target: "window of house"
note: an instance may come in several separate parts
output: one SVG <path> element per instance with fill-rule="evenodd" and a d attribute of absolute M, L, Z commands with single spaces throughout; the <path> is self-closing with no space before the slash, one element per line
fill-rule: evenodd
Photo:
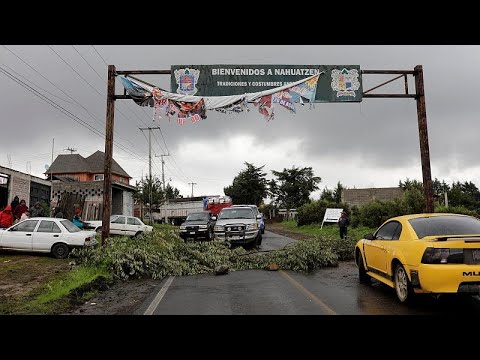
<path fill-rule="evenodd" d="M 98 174 L 94 175 L 94 181 L 103 181 L 104 179 L 104 174 Z"/>

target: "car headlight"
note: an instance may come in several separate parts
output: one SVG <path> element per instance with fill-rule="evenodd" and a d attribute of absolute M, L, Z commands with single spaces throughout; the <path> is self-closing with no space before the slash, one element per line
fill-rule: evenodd
<path fill-rule="evenodd" d="M 199 225 L 199 229 L 207 229 L 208 226 L 206 225 Z"/>
<path fill-rule="evenodd" d="M 185 225 L 181 225 L 180 228 L 180 230 L 186 230 L 186 226 Z"/>
<path fill-rule="evenodd" d="M 214 227 L 214 231 L 224 231 L 224 226 L 220 225 L 217 225 Z"/>
<path fill-rule="evenodd" d="M 248 225 L 247 226 L 246 230 L 254 230 L 258 229 L 258 224 L 256 223 Z"/>

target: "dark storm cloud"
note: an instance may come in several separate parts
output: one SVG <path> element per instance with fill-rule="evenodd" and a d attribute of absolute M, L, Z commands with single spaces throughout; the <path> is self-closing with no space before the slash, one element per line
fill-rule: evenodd
<path fill-rule="evenodd" d="M 331 170 L 320 165 L 352 163 L 349 172 L 357 166 L 359 175 L 350 186 L 360 187 L 371 183 L 371 169 L 395 186 L 398 182 L 397 173 L 403 169 L 419 167 L 420 154 L 415 100 L 406 99 L 366 99 L 360 104 L 316 104 L 313 110 L 298 107 L 297 115 L 288 114 L 285 109 L 276 107 L 276 119 L 268 123 L 253 108 L 247 114 L 227 115 L 210 111 L 207 119 L 195 124 L 180 126 L 163 118 L 160 123 L 169 149 L 174 156 L 166 161 L 167 173 L 187 193 L 189 181 L 204 178 L 197 191 L 208 193 L 219 193 L 243 166 L 242 153 L 255 155 L 252 159 L 256 165 L 266 164 L 277 169 L 292 166 L 292 161 L 313 167 L 328 185 L 350 175 L 343 175 L 341 166 Z M 424 71 L 428 126 L 433 177 L 451 177 L 453 167 L 467 171 L 480 165 L 476 150 L 478 142 L 478 88 L 480 53 L 479 46 L 95 46 L 105 60 L 120 69 L 168 69 L 174 64 L 359 64 L 362 69 L 413 69 L 416 64 L 423 64 Z M 84 156 L 104 147 L 103 138 L 94 134 L 59 112 L 0 73 L 0 117 L 3 130 L 0 135 L 0 164 L 7 165 L 7 154 L 11 154 L 15 168 L 25 172 L 25 162 L 31 161 L 32 173 L 42 174 L 45 164 L 50 163 L 51 141 L 55 137 L 56 155 L 69 146 L 75 147 Z M 0 46 L 0 66 L 7 66 L 26 78 L 59 97 L 47 96 L 103 133 L 106 101 L 106 65 L 91 46 L 75 46 L 90 64 L 85 62 L 72 46 L 52 46 L 80 75 L 76 73 L 47 46 L 8 46 L 84 107 L 79 106 L 4 48 Z M 148 148 L 146 138 L 138 128 L 153 125 L 150 108 L 140 108 L 130 101 L 116 101 L 115 140 L 130 150 L 126 152 L 116 145 L 114 155 L 130 175 L 139 177 L 148 170 Z M 230 139 L 244 136 L 254 137 L 253 149 L 246 149 L 240 144 L 233 148 Z M 148 81 L 169 90 L 169 75 L 142 77 Z M 157 155 L 168 151 L 158 131 L 153 140 L 153 154 Z M 364 90 L 391 78 L 383 76 L 364 76 Z M 284 151 L 282 143 L 295 138 L 297 148 L 274 160 L 274 154 Z M 224 156 L 216 161 L 228 162 L 230 156 L 239 163 L 226 167 L 211 164 L 211 157 L 219 152 Z M 184 157 L 185 150 L 192 143 L 205 145 L 200 152 Z M 378 92 L 402 91 L 404 83 L 399 81 Z M 268 156 L 256 151 L 255 144 L 274 151 Z M 160 173 L 159 158 L 154 158 L 154 173 Z M 421 168 L 409 176 L 421 179 Z M 414 91 L 414 82 L 410 79 L 410 92 Z M 214 177 L 218 182 L 205 180 Z M 475 183 L 480 179 L 467 178 Z M 117 94 L 122 91 L 117 83 Z"/>

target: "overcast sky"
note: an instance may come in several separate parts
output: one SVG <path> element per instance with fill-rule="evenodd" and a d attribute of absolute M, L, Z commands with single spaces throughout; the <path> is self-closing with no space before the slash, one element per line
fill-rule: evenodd
<path fill-rule="evenodd" d="M 412 70 L 417 64 L 424 66 L 424 75 L 432 176 L 448 181 L 471 181 L 480 186 L 480 159 L 478 155 L 480 110 L 479 106 L 480 46 L 152 46 L 12 46 L 0 48 L 0 66 L 40 92 L 103 134 L 105 129 L 107 67 L 101 57 L 119 70 L 146 69 L 167 69 L 176 64 L 297 64 L 301 65 L 358 64 L 363 69 L 389 69 Z M 264 167 L 268 178 L 272 178 L 270 170 L 310 166 L 321 179 L 320 189 L 334 187 L 338 181 L 349 188 L 382 187 L 397 186 L 400 179 L 422 179 L 416 108 L 416 102 L 411 99 L 366 99 L 360 103 L 338 104 L 316 104 L 314 109 L 297 107 L 296 116 L 277 106 L 274 120 L 268 123 L 252 105 L 249 113 L 229 115 L 208 111 L 206 120 L 181 126 L 164 118 L 160 122 L 162 133 L 155 131 L 152 139 L 153 175 L 161 177 L 160 155 L 169 151 L 171 156 L 165 158 L 166 179 L 185 196 L 192 194 L 190 182 L 195 182 L 194 195 L 223 195 L 223 190 L 244 167 L 245 161 Z M 52 139 L 55 139 L 54 156 L 69 153 L 64 149 L 72 147 L 85 158 L 97 150 L 104 151 L 104 139 L 71 119 L 0 72 L 0 165 L 42 177 L 46 166 L 51 163 Z M 148 134 L 143 135 L 139 127 L 154 126 L 151 108 L 141 108 L 132 101 L 120 100 L 115 103 L 115 137 L 114 158 L 133 178 L 131 184 L 148 173 Z M 170 86 L 170 78 L 167 74 L 142 78 L 167 90 Z M 394 77 L 364 75 L 364 89 Z M 404 86 L 401 81 L 385 87 L 382 92 L 400 92 Z M 117 94 L 123 90 L 117 80 Z M 409 79 L 412 93 L 414 89 L 413 79 Z M 318 199 L 320 191 L 312 195 Z"/>

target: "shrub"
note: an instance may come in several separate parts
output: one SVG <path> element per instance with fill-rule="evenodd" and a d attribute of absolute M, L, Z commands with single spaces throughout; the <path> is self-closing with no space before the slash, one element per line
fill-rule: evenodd
<path fill-rule="evenodd" d="M 468 215 L 476 217 L 480 217 L 478 213 L 472 210 L 470 210 L 464 206 L 452 206 L 446 207 L 442 205 L 443 206 L 439 206 L 435 207 L 435 212 L 438 213 L 452 213 Z"/>
<path fill-rule="evenodd" d="M 336 203 L 330 202 L 323 200 L 318 200 L 302 206 L 297 209 L 298 213 L 297 218 L 297 225 L 300 226 L 322 222 L 327 208 L 343 208 L 349 214 L 349 209 L 348 205 L 341 203 Z"/>
<path fill-rule="evenodd" d="M 134 240 L 125 237 L 112 239 L 103 247 L 75 250 L 71 253 L 79 264 L 106 268 L 116 278 L 124 280 L 134 277 L 139 278 L 151 277 L 155 279 L 170 275 L 189 275 L 214 272 L 215 268 L 220 265 L 226 265 L 230 270 L 267 269 L 271 263 L 277 264 L 279 268 L 297 271 L 308 271 L 327 266 L 338 266 L 338 259 L 350 259 L 353 253 L 353 248 L 349 242 L 330 239 L 318 238 L 306 241 L 299 241 L 285 248 L 265 253 L 255 252 L 248 252 L 241 247 L 230 249 L 222 242 L 217 241 L 207 242 L 185 242 L 170 231 L 155 231 L 152 237 L 145 237 Z"/>

